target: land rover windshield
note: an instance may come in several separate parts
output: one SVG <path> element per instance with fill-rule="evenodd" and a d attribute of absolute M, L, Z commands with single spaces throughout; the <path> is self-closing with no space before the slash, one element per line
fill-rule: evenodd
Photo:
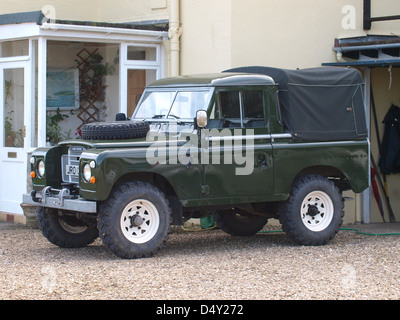
<path fill-rule="evenodd" d="M 207 110 L 212 94 L 212 89 L 208 88 L 201 89 L 197 88 L 194 90 L 184 90 L 180 91 L 174 90 L 149 90 L 145 92 L 140 104 L 136 109 L 133 116 L 134 119 L 144 119 L 148 120 L 155 119 L 176 119 L 189 121 L 193 121 L 197 111 L 202 109 Z"/>

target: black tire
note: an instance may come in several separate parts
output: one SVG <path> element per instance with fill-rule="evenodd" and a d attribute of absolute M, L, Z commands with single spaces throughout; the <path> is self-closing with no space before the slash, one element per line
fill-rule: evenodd
<path fill-rule="evenodd" d="M 77 248 L 84 247 L 94 242 L 99 236 L 97 228 L 95 223 L 91 225 L 86 225 L 80 220 L 73 217 L 65 216 L 58 216 L 56 209 L 45 208 L 43 207 L 37 207 L 37 214 L 38 226 L 45 238 L 46 238 L 53 244 L 63 248 Z"/>
<path fill-rule="evenodd" d="M 145 137 L 149 129 L 149 124 L 146 122 L 122 121 L 116 121 L 112 122 L 99 122 L 89 123 L 82 126 L 81 130 L 82 138 L 88 140 L 112 140 L 131 139 Z"/>
<path fill-rule="evenodd" d="M 168 238 L 171 228 L 172 218 L 170 206 L 164 194 L 154 186 L 150 184 L 142 182 L 127 182 L 115 188 L 107 200 L 100 205 L 98 216 L 98 228 L 100 233 L 100 237 L 107 248 L 113 253 L 121 258 L 130 259 L 149 257 L 153 255 L 163 247 Z"/>
<path fill-rule="evenodd" d="M 317 246 L 326 244 L 335 237 L 340 228 L 344 214 L 344 205 L 342 196 L 339 190 L 333 182 L 322 176 L 316 175 L 309 175 L 301 178 L 296 181 L 293 186 L 289 198 L 283 205 L 280 210 L 279 217 L 283 230 L 291 240 L 302 245 Z"/>
<path fill-rule="evenodd" d="M 236 209 L 226 210 L 218 211 L 213 214 L 213 218 L 218 228 L 229 234 L 233 236 L 250 236 L 254 235 L 264 227 L 268 223 L 268 218 L 263 216 L 251 215 Z"/>

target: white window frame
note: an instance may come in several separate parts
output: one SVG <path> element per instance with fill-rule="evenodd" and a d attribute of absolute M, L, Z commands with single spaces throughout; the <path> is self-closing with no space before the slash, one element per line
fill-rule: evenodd
<path fill-rule="evenodd" d="M 120 59 L 119 98 L 119 112 L 123 113 L 127 113 L 128 78 L 128 70 L 156 70 L 156 79 L 164 78 L 164 61 L 163 57 L 164 55 L 163 46 L 160 44 L 151 44 L 129 43 L 120 43 Z M 128 60 L 127 53 L 129 47 L 156 48 L 156 60 Z"/>
<path fill-rule="evenodd" d="M 156 70 L 156 79 L 164 77 L 165 71 L 165 50 L 163 46 L 163 41 L 168 39 L 168 33 L 164 31 L 156 31 L 116 28 L 92 26 L 65 25 L 61 24 L 45 23 L 40 26 L 33 22 L 29 23 L 4 25 L 0 25 L 0 41 L 8 41 L 24 39 L 29 39 L 29 55 L 25 56 L 11 57 L 0 58 L 0 62 L 29 61 L 28 72 L 28 76 L 33 82 L 37 81 L 37 106 L 38 110 L 37 119 L 38 123 L 37 142 L 37 146 L 46 146 L 46 82 L 47 60 L 47 40 L 71 41 L 102 42 L 119 44 L 120 48 L 120 63 L 119 70 L 120 74 L 119 83 L 119 112 L 127 112 L 127 77 L 129 69 Z M 128 60 L 127 55 L 128 46 L 156 48 L 156 61 L 150 61 Z M 33 85 L 30 89 L 32 93 L 30 105 L 35 103 L 34 95 L 36 89 Z M 37 40 L 37 65 L 32 40 Z M 38 76 L 35 80 L 35 67 L 38 71 Z"/>

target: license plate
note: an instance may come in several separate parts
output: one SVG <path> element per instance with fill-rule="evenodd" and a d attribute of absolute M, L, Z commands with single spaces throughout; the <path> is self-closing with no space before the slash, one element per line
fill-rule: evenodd
<path fill-rule="evenodd" d="M 66 174 L 70 176 L 78 176 L 79 174 L 79 166 L 70 165 L 66 165 Z"/>

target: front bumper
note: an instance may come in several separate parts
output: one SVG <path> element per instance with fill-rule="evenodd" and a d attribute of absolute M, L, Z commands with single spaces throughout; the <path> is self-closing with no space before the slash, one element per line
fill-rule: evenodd
<path fill-rule="evenodd" d="M 61 189 L 53 189 L 47 185 L 42 191 L 38 192 L 34 191 L 30 194 L 23 194 L 23 203 L 33 205 L 44 207 L 66 210 L 71 211 L 90 213 L 97 213 L 97 203 L 94 201 L 89 201 L 82 198 L 70 195 L 69 189 L 65 188 Z"/>

